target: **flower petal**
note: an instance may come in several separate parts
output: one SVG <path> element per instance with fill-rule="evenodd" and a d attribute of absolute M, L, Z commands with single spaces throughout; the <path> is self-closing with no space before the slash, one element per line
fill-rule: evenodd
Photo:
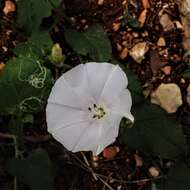
<path fill-rule="evenodd" d="M 76 123 L 73 124 L 68 127 L 64 128 L 60 128 L 52 133 L 53 137 L 62 144 L 64 144 L 62 145 L 68 149 L 68 150 L 76 152 L 74 149 L 78 144 L 79 140 L 84 133 L 89 128 L 90 124 L 87 120 L 86 122 Z M 84 149 L 80 149 L 80 146 L 78 150 L 77 148 L 77 151 L 81 151 Z"/>
<path fill-rule="evenodd" d="M 89 115 L 87 111 L 84 111 L 70 107 L 61 105 L 60 104 L 50 103 L 47 106 L 46 110 L 47 120 L 48 130 L 49 132 L 53 132 L 59 128 L 63 128 L 74 123 L 77 123 L 87 121 L 89 120 Z"/>
<path fill-rule="evenodd" d="M 84 107 L 84 102 L 83 98 L 78 95 L 72 87 L 68 84 L 64 78 L 63 74 L 55 83 L 51 91 L 48 101 L 48 103 L 54 103 L 71 107 L 81 109 L 85 108 Z"/>
<path fill-rule="evenodd" d="M 106 147 L 115 141 L 118 135 L 120 122 L 122 118 L 122 116 L 118 115 L 110 115 L 106 120 L 104 123 L 103 127 L 101 131 L 101 136 L 99 138 L 99 144 L 96 154 L 97 155 L 103 151 Z"/>
<path fill-rule="evenodd" d="M 92 96 L 90 91 L 88 78 L 87 77 L 86 69 L 84 65 L 85 64 L 81 64 L 77 66 L 65 73 L 64 74 L 63 76 L 64 78 L 68 83 L 75 91 L 80 97 L 84 97 L 83 98 L 88 105 L 93 104 L 95 101 Z"/>
<path fill-rule="evenodd" d="M 89 82 L 89 86 L 92 96 L 98 101 L 101 95 L 105 85 L 109 77 L 113 71 L 117 66 L 114 65 L 109 63 L 102 63 L 88 62 L 90 63 L 86 63 L 85 65 L 87 76 Z"/>
<path fill-rule="evenodd" d="M 103 126 L 100 123 L 94 122 L 93 121 L 85 131 L 83 131 L 83 133 L 80 137 L 80 138 L 73 151 L 73 152 L 82 151 L 80 150 L 87 151 L 92 151 L 94 153 L 97 151 L 98 145 L 99 142 L 98 142 L 100 134 L 100 131 Z"/>
<path fill-rule="evenodd" d="M 119 97 L 120 93 L 126 88 L 128 83 L 128 79 L 127 79 L 126 75 L 122 69 L 121 69 L 118 65 L 114 67 L 111 72 L 107 78 L 107 79 L 102 90 L 99 101 L 101 102 L 105 102 L 109 105 L 112 104 L 112 103 L 115 99 Z"/>
<path fill-rule="evenodd" d="M 131 95 L 128 89 L 124 89 L 120 94 L 120 95 L 117 99 L 111 106 L 110 108 L 111 112 L 111 113 L 121 115 L 123 117 L 125 117 L 129 119 L 133 122 L 134 120 L 134 118 L 130 111 L 131 109 L 132 104 L 132 100 Z"/>

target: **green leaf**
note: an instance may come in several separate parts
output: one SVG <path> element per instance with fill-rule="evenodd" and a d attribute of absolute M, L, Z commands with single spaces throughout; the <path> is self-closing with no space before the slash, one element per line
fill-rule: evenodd
<path fill-rule="evenodd" d="M 190 170 L 187 166 L 183 165 L 179 165 L 174 168 L 170 169 L 169 173 L 168 173 L 166 182 L 165 183 L 164 188 L 161 189 L 164 190 L 189 190 L 190 188 Z"/>
<path fill-rule="evenodd" d="M 189 68 L 181 75 L 186 79 L 190 79 L 190 69 Z"/>
<path fill-rule="evenodd" d="M 51 171 L 51 164 L 48 155 L 44 150 L 40 149 L 38 149 L 38 150 L 32 153 L 28 158 L 20 160 L 21 159 L 13 159 L 9 160 L 7 164 L 7 168 L 8 172 L 14 176 L 16 176 L 20 181 L 29 186 L 31 190 L 43 190 L 41 189 L 49 190 L 53 190 L 53 179 Z"/>
<path fill-rule="evenodd" d="M 125 11 L 124 16 L 122 17 L 124 17 L 122 21 L 122 25 L 127 26 L 131 28 L 137 29 L 141 28 L 140 22 L 139 22 L 137 18 L 135 18 L 127 11 Z"/>
<path fill-rule="evenodd" d="M 5 69 L 1 72 L 0 77 L 0 91 L 4 93 L 0 93 L 0 114 L 16 114 L 21 112 L 30 113 L 38 111 L 42 109 L 48 97 L 53 83 L 51 74 L 49 70 L 45 68 L 42 64 L 43 63 L 39 58 L 34 56 L 28 57 L 22 56 L 11 60 L 7 62 Z"/>
<path fill-rule="evenodd" d="M 142 93 L 142 88 L 139 81 L 138 77 L 128 69 L 124 68 L 124 70 L 128 78 L 128 87 L 127 87 L 130 91 L 131 92 L 133 105 L 135 105 L 141 102 L 145 101 L 144 95 Z"/>
<path fill-rule="evenodd" d="M 50 0 L 51 4 L 55 7 L 58 7 L 62 1 L 63 0 Z"/>
<path fill-rule="evenodd" d="M 52 6 L 48 0 L 39 0 L 41 1 L 35 0 L 18 0 L 17 4 L 18 8 L 17 13 L 18 13 L 17 18 L 17 22 L 20 26 L 20 27 L 24 28 L 27 33 L 30 34 L 35 32 L 38 31 L 42 21 L 42 19 L 51 15 Z"/>
<path fill-rule="evenodd" d="M 21 119 L 22 123 L 33 123 L 34 121 L 34 116 L 31 114 L 24 114 Z"/>
<path fill-rule="evenodd" d="M 36 56 L 44 58 L 44 57 L 48 55 L 45 54 L 49 54 L 51 51 L 53 44 L 53 43 L 48 32 L 47 31 L 45 32 L 45 31 L 34 35 L 26 42 L 18 44 L 14 49 L 14 51 L 15 55 L 19 56 L 21 54 L 25 56 Z"/>
<path fill-rule="evenodd" d="M 127 144 L 130 147 L 136 149 L 140 149 L 149 153 L 153 155 L 159 156 L 163 158 L 174 158 L 178 156 L 186 154 L 186 148 L 184 136 L 182 131 L 178 123 L 169 117 L 169 115 L 163 110 L 157 106 L 149 103 L 143 103 L 137 105 L 133 107 L 132 112 L 134 116 L 135 120 L 134 126 L 131 128 L 121 128 L 120 134 L 119 138 L 121 143 Z"/>
<path fill-rule="evenodd" d="M 107 61 L 111 59 L 111 55 L 112 51 L 111 44 L 107 35 L 104 30 L 102 26 L 96 24 L 96 25 L 91 26 L 86 32 L 81 33 L 76 31 L 77 30 L 66 29 L 65 32 L 65 37 L 67 42 L 73 49 L 75 51 L 79 54 L 81 55 L 85 55 L 85 56 L 89 55 L 89 57 L 95 61 Z"/>

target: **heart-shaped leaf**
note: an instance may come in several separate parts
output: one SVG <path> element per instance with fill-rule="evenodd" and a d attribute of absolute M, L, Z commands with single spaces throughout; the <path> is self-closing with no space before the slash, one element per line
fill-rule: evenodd
<path fill-rule="evenodd" d="M 96 61 L 107 61 L 111 59 L 111 55 L 112 51 L 111 44 L 108 37 L 103 28 L 103 27 L 97 24 L 92 26 L 87 30 L 88 31 L 82 33 L 75 30 L 67 29 L 65 31 L 65 37 L 67 42 L 73 49 L 75 51 L 79 54 L 82 55 L 89 55 L 91 59 L 95 60 Z"/>
<path fill-rule="evenodd" d="M 0 73 L 0 114 L 16 114 L 21 112 L 25 112 L 30 113 L 38 111 L 43 108 L 43 106 L 47 99 L 53 83 L 52 78 L 50 71 L 43 66 L 41 61 L 38 57 L 34 56 L 26 56 L 22 56 L 11 60 L 7 62 L 5 69 Z"/>
<path fill-rule="evenodd" d="M 165 158 L 173 158 L 182 155 L 186 153 L 186 149 L 185 140 L 182 130 L 180 126 L 177 122 L 170 118 L 168 114 L 163 110 L 157 106 L 149 103 L 142 103 L 133 107 L 132 113 L 133 113 L 135 120 L 133 128 L 122 128 L 120 132 L 120 142 L 128 145 L 129 147 L 146 151 L 148 153 Z"/>

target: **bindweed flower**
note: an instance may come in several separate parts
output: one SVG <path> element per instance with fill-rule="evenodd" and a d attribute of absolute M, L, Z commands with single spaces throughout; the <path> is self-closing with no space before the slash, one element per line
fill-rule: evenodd
<path fill-rule="evenodd" d="M 99 63 L 91 62 L 84 64 L 80 64 L 62 75 L 56 82 L 49 97 L 46 111 L 48 130 L 53 136 L 57 140 L 69 150 L 73 152 L 82 151 L 92 151 L 95 156 L 102 152 L 104 148 L 114 142 L 118 134 L 120 122 L 123 116 L 133 121 L 134 119 L 130 111 L 132 105 L 132 101 L 130 93 L 128 89 L 126 89 L 128 82 L 126 75 L 119 66 L 108 63 Z"/>

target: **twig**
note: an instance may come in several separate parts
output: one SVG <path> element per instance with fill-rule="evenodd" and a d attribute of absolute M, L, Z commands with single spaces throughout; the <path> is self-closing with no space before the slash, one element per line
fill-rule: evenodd
<path fill-rule="evenodd" d="M 109 179 L 113 173 L 110 173 L 107 178 L 106 181 L 107 184 L 110 185 L 107 183 Z M 105 187 L 108 185 L 104 184 L 104 188 L 103 186 L 102 190 L 105 190 Z"/>
<path fill-rule="evenodd" d="M 148 178 L 137 180 L 128 181 L 124 180 L 121 180 L 113 178 L 111 179 L 114 180 L 116 182 L 124 183 L 129 184 L 134 184 L 142 182 L 147 182 L 160 179 L 167 177 L 165 176 L 157 176 L 159 177 L 152 178 Z M 97 174 L 96 172 L 96 176 L 99 177 L 107 178 L 107 176 L 101 174 Z"/>
<path fill-rule="evenodd" d="M 95 180 L 97 181 L 98 179 L 93 169 L 91 168 L 89 163 L 84 153 L 82 151 L 81 153 L 85 162 L 88 167 L 88 168 L 90 171 Z"/>
<path fill-rule="evenodd" d="M 110 185 L 99 176 L 97 176 L 100 181 L 106 186 L 109 188 L 107 189 L 114 190 Z"/>

